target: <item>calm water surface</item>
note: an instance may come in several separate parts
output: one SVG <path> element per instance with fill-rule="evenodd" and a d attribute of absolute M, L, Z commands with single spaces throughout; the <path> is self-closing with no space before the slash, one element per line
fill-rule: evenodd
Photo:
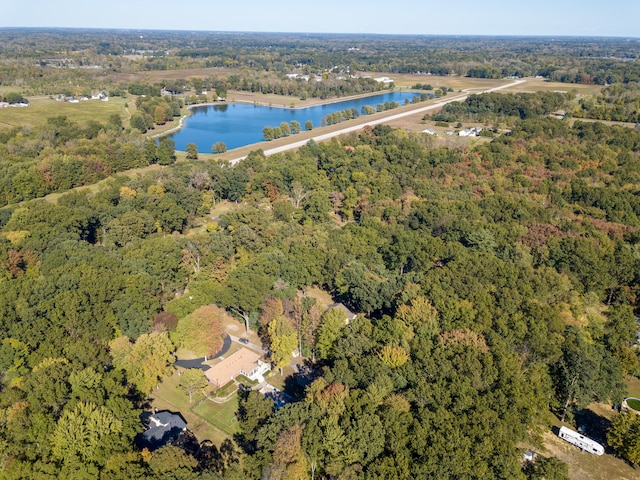
<path fill-rule="evenodd" d="M 200 153 L 210 153 L 212 145 L 219 141 L 224 142 L 228 149 L 238 148 L 263 141 L 263 130 L 265 126 L 279 127 L 281 123 L 296 120 L 300 123 L 303 131 L 306 121 L 311 120 L 315 129 L 319 128 L 323 117 L 328 114 L 348 109 L 356 108 L 361 114 L 361 108 L 366 105 L 374 107 L 379 104 L 393 101 L 403 106 L 406 98 L 410 101 L 419 94 L 412 92 L 391 92 L 374 96 L 299 109 L 292 109 L 232 103 L 195 107 L 191 110 L 191 116 L 185 119 L 183 128 L 170 136 L 175 142 L 176 150 L 185 151 L 187 143 L 195 143 Z"/>

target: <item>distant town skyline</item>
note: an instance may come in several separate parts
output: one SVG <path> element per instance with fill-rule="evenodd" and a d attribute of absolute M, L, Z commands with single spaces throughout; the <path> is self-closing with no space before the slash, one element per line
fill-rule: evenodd
<path fill-rule="evenodd" d="M 3 6 L 0 27 L 44 27 L 99 28 L 221 31 L 398 34 L 449 35 L 512 35 L 640 37 L 640 2 L 629 0 L 616 1 L 611 4 L 589 0 L 539 0 L 535 2 L 492 0 L 482 2 L 463 0 L 448 3 L 430 0 L 402 0 L 393 2 L 326 0 L 322 2 L 294 1 L 267 2 L 255 0 L 245 0 L 237 4 L 212 2 L 205 0 L 184 0 L 180 2 L 170 2 L 166 0 L 112 0 L 106 3 L 89 5 L 84 0 L 31 0 L 25 12 L 25 4 L 14 0 Z"/>

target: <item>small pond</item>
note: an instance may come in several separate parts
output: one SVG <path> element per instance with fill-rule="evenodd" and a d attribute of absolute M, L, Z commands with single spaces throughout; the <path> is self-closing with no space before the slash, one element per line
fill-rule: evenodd
<path fill-rule="evenodd" d="M 268 126 L 279 127 L 282 122 L 298 121 L 304 131 L 306 121 L 311 120 L 315 130 L 321 126 L 323 117 L 331 113 L 349 109 L 357 109 L 360 113 L 363 106 L 368 105 L 374 108 L 387 102 L 395 102 L 402 106 L 406 100 L 411 101 L 421 94 L 413 92 L 389 92 L 383 94 L 310 107 L 301 109 L 260 106 L 250 104 L 228 103 L 194 107 L 191 111 L 191 115 L 185 119 L 183 128 L 169 136 L 175 143 L 176 150 L 184 151 L 188 143 L 196 143 L 199 153 L 210 153 L 212 145 L 218 142 L 223 142 L 229 150 L 263 141 L 263 129 Z"/>

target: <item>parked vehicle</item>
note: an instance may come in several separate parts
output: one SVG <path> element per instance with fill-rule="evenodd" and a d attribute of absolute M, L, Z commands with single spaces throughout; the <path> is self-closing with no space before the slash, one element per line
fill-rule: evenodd
<path fill-rule="evenodd" d="M 563 426 L 560 430 L 558 434 L 559 437 L 583 450 L 600 456 L 604 454 L 604 447 L 596 441 L 584 436 L 577 432 Z"/>

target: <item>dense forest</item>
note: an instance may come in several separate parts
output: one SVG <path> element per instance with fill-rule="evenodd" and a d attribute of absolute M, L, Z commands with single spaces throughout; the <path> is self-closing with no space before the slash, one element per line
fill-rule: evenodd
<path fill-rule="evenodd" d="M 555 97 L 529 95 L 513 99 L 533 114 L 518 117 L 511 132 L 467 150 L 436 146 L 431 138 L 381 125 L 322 144 L 311 142 L 294 152 L 266 157 L 258 150 L 234 167 L 194 160 L 167 165 L 164 170 L 133 178 L 117 177 L 97 192 L 79 190 L 62 195 L 56 203 L 36 201 L 0 210 L 1 322 L 0 458 L 3 478 L 384 478 L 538 478 L 536 471 L 521 470 L 519 441 L 537 442 L 552 413 L 568 420 L 593 400 L 619 402 L 624 396 L 623 375 L 639 373 L 635 341 L 640 236 L 639 168 L 640 132 L 596 123 L 570 123 L 542 115 L 556 106 Z M 136 451 L 132 439 L 142 428 L 137 417 L 148 393 L 172 368 L 174 347 L 163 322 L 169 312 L 180 319 L 213 302 L 259 331 L 277 366 L 288 362 L 292 345 L 300 344 L 317 377 L 286 406 L 275 410 L 272 401 L 252 391 L 240 403 L 241 433 L 214 456 L 194 457 L 177 447 L 166 447 L 152 454 Z M 297 294 L 316 284 L 362 315 L 346 325 L 343 316 L 319 312 L 312 299 Z M 98 146 L 112 125 L 96 125 L 96 135 L 64 143 L 64 148 Z M 214 221 L 207 213 L 221 199 L 240 203 Z M 494 108 L 502 104 L 490 95 L 467 102 L 477 115 L 482 98 Z M 64 121 L 53 119 L 48 123 L 64 134 Z M 4 149 L 12 146 L 19 132 L 8 135 Z M 620 452 L 634 451 L 621 439 Z M 535 105 L 551 105 L 537 113 Z"/>
<path fill-rule="evenodd" d="M 573 113 L 575 117 L 603 120 L 607 120 L 640 123 L 640 85 L 636 82 L 626 84 L 609 86 L 602 90 L 601 94 L 594 98 L 581 99 L 579 108 L 575 109 Z"/>
<path fill-rule="evenodd" d="M 0 131 L 0 479 L 368 479 L 453 478 L 568 479 L 568 466 L 554 456 L 523 464 L 523 446 L 542 447 L 544 433 L 562 421 L 577 427 L 589 404 L 617 405 L 626 397 L 627 380 L 640 376 L 637 339 L 640 277 L 640 130 L 593 120 L 638 122 L 638 40 L 338 35 L 242 34 L 133 31 L 0 29 L 0 83 L 3 101 L 18 103 L 33 95 L 89 95 L 97 91 L 119 96 L 128 119 L 116 113 L 82 122 L 58 114 L 29 125 L 1 125 Z M 433 74 L 485 78 L 539 76 L 556 81 L 606 85 L 597 96 L 560 92 L 472 94 L 425 117 L 424 122 L 481 124 L 486 138 L 458 141 L 381 125 L 272 156 L 258 149 L 234 165 L 213 157 L 198 159 L 197 147 L 177 156 L 172 140 L 150 138 L 149 131 L 183 114 L 185 105 L 224 99 L 228 90 L 323 98 L 378 91 L 383 85 L 356 72 L 419 73 L 426 79 L 413 88 L 447 95 Z M 222 342 L 221 318 L 231 315 L 234 325 L 257 333 L 275 375 L 283 375 L 296 350 L 304 364 L 304 381 L 283 380 L 290 402 L 283 406 L 254 391 L 238 393 L 238 432 L 216 445 L 198 437 L 190 447 L 170 445 L 154 451 L 136 448 L 141 412 L 152 408 L 151 393 L 174 374 L 177 348 L 187 348 L 199 356 L 217 352 Z M 597 440 L 634 466 L 640 463 L 640 418 L 612 411 L 610 424 Z M 202 372 L 185 370 L 179 388 L 191 400 L 202 381 Z M 397 105 L 330 113 L 322 123 L 331 124 Z M 325 309 L 310 291 L 320 291 L 358 314 L 348 321 L 342 309 Z M 145 82 L 135 75 L 180 68 L 180 72 L 161 82 Z M 300 131 L 302 124 L 265 127 L 265 137 Z M 285 76 L 292 72 L 310 76 L 310 81 Z"/>

